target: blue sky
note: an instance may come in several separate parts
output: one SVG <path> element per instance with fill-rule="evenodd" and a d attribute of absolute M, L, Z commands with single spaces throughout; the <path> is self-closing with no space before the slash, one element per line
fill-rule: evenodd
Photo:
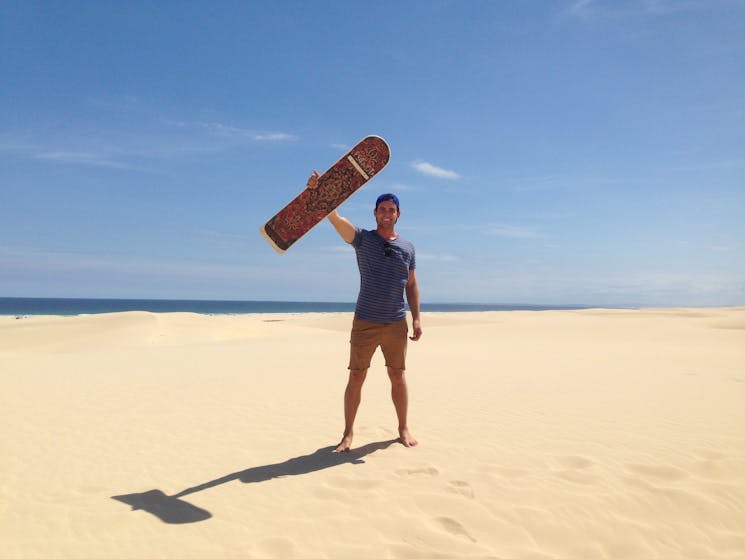
<path fill-rule="evenodd" d="M 256 230 L 301 189 L 312 169 L 326 170 L 349 146 L 370 133 L 384 136 L 393 150 L 390 165 L 339 209 L 358 226 L 371 227 L 374 200 L 380 192 L 395 191 L 403 203 L 398 233 L 415 242 L 422 301 L 602 305 L 745 305 L 745 2 L 738 0 L 611 0 L 302 2 L 1 2 L 0 18 L 0 296 L 104 297 L 354 301 L 359 285 L 354 255 L 325 221 L 282 256 L 275 253 Z"/>

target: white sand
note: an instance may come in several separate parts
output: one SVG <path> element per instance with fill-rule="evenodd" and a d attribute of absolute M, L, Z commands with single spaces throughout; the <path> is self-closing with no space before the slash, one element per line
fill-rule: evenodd
<path fill-rule="evenodd" d="M 353 452 L 343 455 L 330 453 L 340 437 L 350 314 L 215 316 L 127 313 L 81 317 L 0 317 L 0 557 L 7 558 L 374 558 L 745 558 L 745 308 L 624 311 L 616 310 L 424 314 L 424 337 L 409 350 L 410 424 L 421 445 L 410 450 L 394 442 L 396 422 L 381 356 L 376 356 L 363 393 Z"/>

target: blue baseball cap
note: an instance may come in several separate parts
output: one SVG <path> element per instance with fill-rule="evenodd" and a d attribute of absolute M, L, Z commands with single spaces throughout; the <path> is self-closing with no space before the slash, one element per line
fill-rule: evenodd
<path fill-rule="evenodd" d="M 395 203 L 397 207 L 397 210 L 401 211 L 400 210 L 399 200 L 396 195 L 391 193 L 387 193 L 379 196 L 376 201 L 375 207 L 376 211 L 381 202 L 387 201 L 391 201 Z"/>

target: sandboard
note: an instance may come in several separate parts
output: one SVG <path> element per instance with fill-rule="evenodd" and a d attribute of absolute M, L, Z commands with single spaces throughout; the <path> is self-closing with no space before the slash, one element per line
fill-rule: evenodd
<path fill-rule="evenodd" d="M 260 232 L 277 252 L 283 253 L 386 166 L 390 158 L 390 151 L 386 142 L 380 137 L 372 135 L 362 140 L 319 177 L 317 188 L 306 188 L 261 227 Z"/>

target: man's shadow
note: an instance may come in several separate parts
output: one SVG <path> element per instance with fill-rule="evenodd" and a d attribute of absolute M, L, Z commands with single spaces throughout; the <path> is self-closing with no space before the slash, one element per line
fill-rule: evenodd
<path fill-rule="evenodd" d="M 343 464 L 363 464 L 362 458 L 379 450 L 384 450 L 399 439 L 393 439 L 386 441 L 371 443 L 345 453 L 335 453 L 332 446 L 321 448 L 311 454 L 292 458 L 280 463 L 254 467 L 230 474 L 181 491 L 170 496 L 157 489 L 139 493 L 115 496 L 111 498 L 132 506 L 132 510 L 143 510 L 154 515 L 164 522 L 172 524 L 192 523 L 208 519 L 212 516 L 210 512 L 195 506 L 181 498 L 237 479 L 244 483 L 258 483 L 281 477 L 307 474 Z"/>

